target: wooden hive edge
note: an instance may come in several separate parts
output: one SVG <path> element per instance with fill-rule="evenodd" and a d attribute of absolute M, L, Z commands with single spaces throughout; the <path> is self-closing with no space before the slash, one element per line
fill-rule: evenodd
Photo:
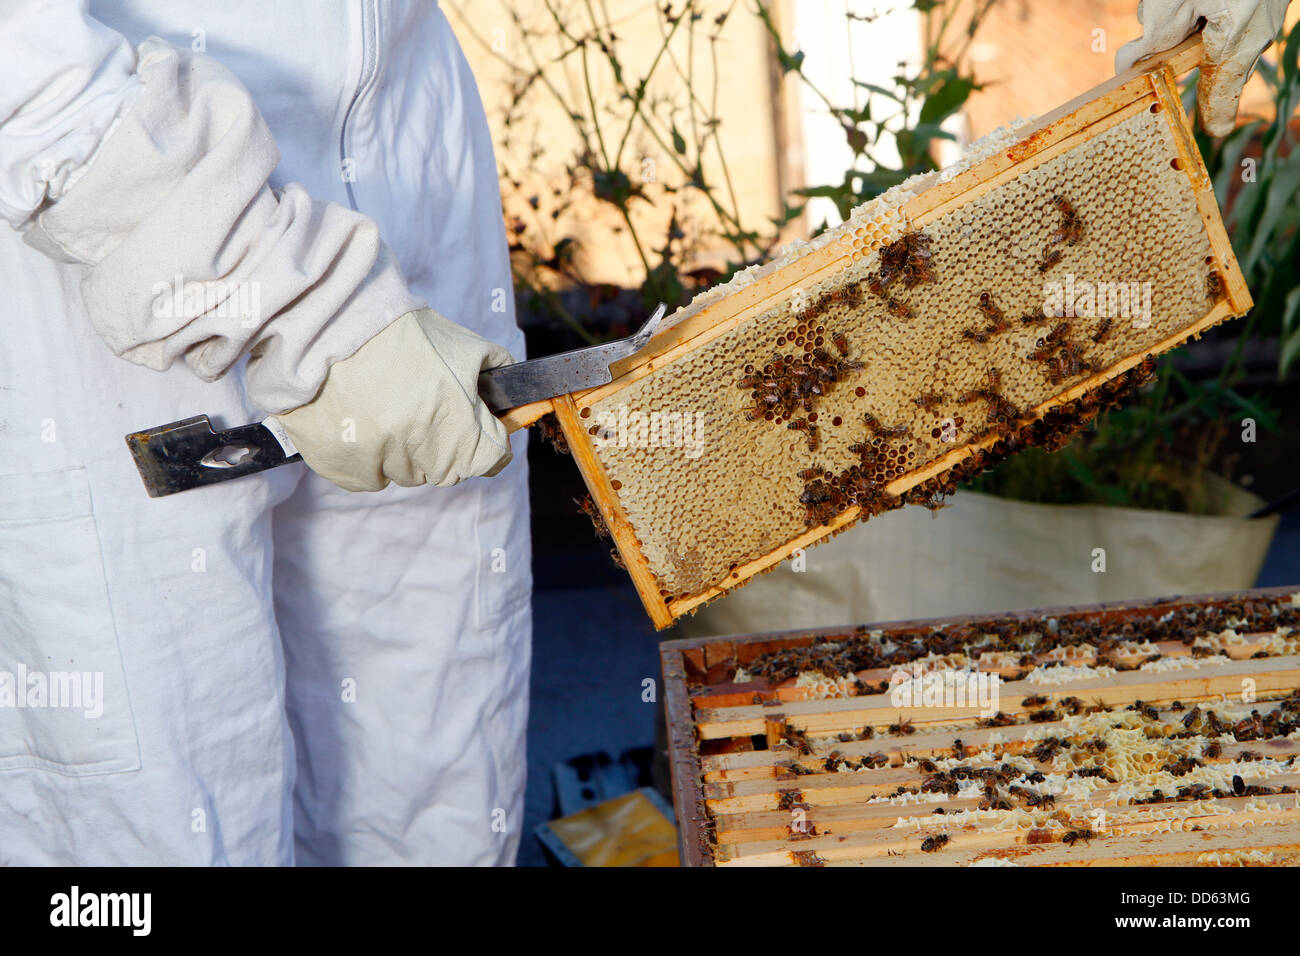
<path fill-rule="evenodd" d="M 1091 605 L 1060 605 L 1009 612 L 900 620 L 871 625 L 808 629 L 722 637 L 672 639 L 659 644 L 663 667 L 674 789 L 679 808 L 690 808 L 681 821 L 682 859 L 690 865 L 717 865 L 710 855 L 705 826 L 714 824 L 705 802 L 704 758 L 700 756 L 698 730 L 688 678 L 687 657 L 696 657 L 696 672 L 707 659 L 724 665 L 749 648 L 777 649 L 804 646 L 813 642 L 865 635 L 869 627 L 884 634 L 923 631 L 947 627 L 1078 617 L 1119 624 L 1135 616 L 1156 617 L 1185 606 L 1202 608 L 1257 601 L 1278 601 L 1297 594 L 1297 585 L 1248 590 L 1110 602 Z M 747 763 L 777 759 L 745 753 L 707 759 L 712 768 L 725 762 Z M 1051 697 L 1077 693 L 1079 684 L 1060 688 L 1034 689 Z M 771 716 L 783 721 L 800 716 L 785 706 L 771 708 Z M 1163 683 L 1177 686 L 1187 683 L 1188 674 L 1170 675 Z M 798 782 L 769 778 L 770 786 L 799 786 Z M 1291 666 L 1287 659 L 1272 658 L 1272 669 Z M 920 738 L 908 738 L 899 745 L 910 751 Z M 723 656 L 707 655 L 705 648 L 723 648 Z M 1224 759 L 1231 759 L 1238 747 L 1225 747 Z M 1239 745 L 1245 749 L 1261 749 L 1260 743 L 1248 742 Z M 1252 661 L 1253 669 L 1270 670 L 1263 661 Z M 1261 702 L 1273 696 L 1273 689 L 1261 693 Z M 879 748 L 879 741 L 866 741 L 863 746 Z M 1207 674 L 1193 679 L 1214 683 Z M 763 732 L 757 725 L 741 729 Z M 944 731 L 939 736 L 952 736 L 953 731 Z M 1286 688 L 1294 689 L 1294 680 Z"/>

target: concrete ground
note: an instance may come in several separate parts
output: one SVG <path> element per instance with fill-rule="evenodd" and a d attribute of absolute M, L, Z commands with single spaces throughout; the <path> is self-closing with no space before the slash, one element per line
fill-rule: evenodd
<path fill-rule="evenodd" d="M 603 750 L 615 758 L 626 749 L 654 744 L 656 704 L 642 702 L 642 681 L 649 676 L 659 682 L 658 639 L 628 581 L 610 576 L 591 588 L 561 587 L 561 580 L 539 569 L 534 601 L 534 646 L 525 829 L 518 860 L 520 865 L 541 866 L 547 862 L 532 830 L 553 815 L 552 766 L 569 758 Z M 1300 584 L 1300 510 L 1284 515 L 1257 584 L 1262 587 Z"/>

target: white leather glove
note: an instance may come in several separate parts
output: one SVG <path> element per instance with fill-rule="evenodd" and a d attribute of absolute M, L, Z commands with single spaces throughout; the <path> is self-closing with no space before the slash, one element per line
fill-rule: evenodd
<path fill-rule="evenodd" d="M 349 491 L 380 491 L 390 480 L 406 487 L 427 484 L 446 486 L 476 475 L 495 475 L 512 459 L 506 428 L 478 397 L 477 382 L 480 371 L 513 362 L 509 352 L 426 308 L 403 315 L 350 356 L 332 366 L 317 397 L 301 407 L 276 416 L 312 470 Z"/>
<path fill-rule="evenodd" d="M 1194 33 L 1199 18 L 1206 18 L 1203 39 L 1206 60 L 1201 66 L 1197 90 L 1198 111 L 1202 128 L 1214 136 L 1225 136 L 1233 130 L 1242 89 L 1258 58 L 1281 30 L 1289 0 L 1140 0 L 1137 15 L 1143 27 L 1143 36 L 1122 46 L 1116 56 L 1116 72 L 1123 72 L 1139 60 L 1173 47 Z"/>

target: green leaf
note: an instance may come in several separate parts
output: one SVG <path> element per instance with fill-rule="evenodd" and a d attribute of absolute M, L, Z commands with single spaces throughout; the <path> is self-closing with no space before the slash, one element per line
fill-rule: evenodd
<path fill-rule="evenodd" d="M 938 124 L 960 109 L 975 88 L 973 81 L 965 78 L 954 78 L 944 82 L 928 96 L 920 111 L 919 118 L 921 124 Z"/>
<path fill-rule="evenodd" d="M 796 50 L 793 54 L 789 53 L 782 47 L 778 46 L 776 50 L 778 61 L 783 74 L 791 72 L 799 72 L 805 56 L 802 51 Z"/>
<path fill-rule="evenodd" d="M 1283 335 L 1279 358 L 1279 376 L 1285 376 L 1300 353 L 1300 292 L 1300 285 L 1296 285 L 1286 297 L 1282 320 Z"/>
<path fill-rule="evenodd" d="M 1255 229 L 1252 244 L 1243 264 L 1243 271 L 1250 274 L 1270 242 L 1275 239 L 1275 231 L 1300 190 L 1300 151 L 1296 151 L 1281 163 L 1280 168 L 1264 171 L 1267 175 L 1267 195 L 1263 203 L 1263 212 Z"/>
<path fill-rule="evenodd" d="M 896 142 L 905 168 L 914 170 L 920 168 L 928 170 L 935 168 L 928 152 L 931 141 L 936 139 L 953 140 L 955 136 L 934 124 L 918 124 L 913 130 L 900 130 L 896 135 Z"/>
<path fill-rule="evenodd" d="M 1284 77 L 1288 83 L 1300 73 L 1300 21 L 1292 29 L 1286 40 L 1281 65 Z"/>
<path fill-rule="evenodd" d="M 854 85 L 887 98 L 896 103 L 902 104 L 904 101 L 896 92 L 881 86 L 861 80 L 853 79 Z"/>

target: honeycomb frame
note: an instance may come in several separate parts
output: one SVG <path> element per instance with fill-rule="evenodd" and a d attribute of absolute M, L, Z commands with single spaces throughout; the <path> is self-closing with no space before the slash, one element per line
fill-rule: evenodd
<path fill-rule="evenodd" d="M 1298 865 L 1300 855 L 1300 593 L 1290 587 L 774 633 L 666 641 L 660 646 L 673 799 L 680 826 L 679 854 L 684 866 L 1043 866 Z M 894 689 L 911 680 L 916 668 L 929 679 L 998 675 L 1001 690 L 982 707 L 967 701 L 894 700 Z"/>
<path fill-rule="evenodd" d="M 1179 96 L 1175 78 L 1198 64 L 1202 46 L 1196 37 L 1021 128 L 996 152 L 951 175 L 931 174 L 899 203 L 850 219 L 807 250 L 737 286 L 678 312 L 645 351 L 616 365 L 612 383 L 517 411 L 520 419 L 553 409 L 571 451 L 650 618 L 659 629 L 858 520 L 903 503 L 935 503 L 958 482 L 1026 444 L 1056 444 L 1148 376 L 1151 358 L 1252 306 Z M 895 327 L 919 340 L 941 321 L 953 333 L 956 312 L 970 317 L 960 334 L 981 357 L 941 381 L 958 393 L 947 395 L 941 448 L 910 431 L 902 446 L 877 437 L 869 499 L 854 498 L 830 512 L 807 505 L 800 528 L 791 516 L 832 485 L 864 480 L 846 465 L 845 448 L 863 448 L 876 420 L 848 391 L 855 377 L 872 390 L 865 401 L 911 371 L 886 345 L 867 352 L 832 347 L 833 328 L 813 328 L 806 302 L 838 302 L 846 296 L 853 300 L 838 313 L 854 324 L 853 344 L 896 316 Z M 1137 334 L 1123 324 L 1096 326 L 1091 343 L 1051 350 L 1061 312 L 1034 320 L 1024 309 L 1025 290 L 1071 253 L 1071 216 L 1083 216 L 1083 242 L 1102 241 L 1112 261 L 1131 256 L 1158 267 L 1176 255 L 1178 283 L 1161 292 L 1175 304 Z M 699 501 L 686 500 L 710 471 L 681 450 L 651 445 L 620 457 L 603 425 L 618 407 L 662 405 L 686 369 L 733 354 L 739 356 L 731 381 L 715 376 L 707 399 L 709 432 L 753 449 L 749 475 L 716 460 Z M 836 396 L 834 424 L 866 418 L 868 430 L 813 438 L 805 410 L 786 408 L 767 429 L 735 383 L 763 377 L 749 343 L 770 342 L 774 332 L 777 343 L 797 339 L 811 368 L 814 340 L 823 364 L 848 363 L 828 379 L 825 401 Z M 1035 198 L 1035 228 L 1051 239 L 1041 251 L 1031 240 L 1017 261 L 954 263 L 952 252 L 1005 195 Z M 1124 209 L 1105 214 L 1108 194 L 1060 196 L 1055 170 L 1126 161 L 1133 202 L 1161 202 L 1145 245 L 1125 244 Z M 878 287 L 889 255 L 921 235 L 927 263 L 914 258 L 921 280 L 930 261 L 944 284 L 959 283 L 970 307 L 942 307 L 936 323 Z M 1000 370 L 1037 334 L 1037 352 L 1047 352 L 1048 385 L 1015 367 L 1004 396 Z M 673 492 L 696 517 L 693 527 L 655 509 L 661 487 L 675 483 Z M 742 534 L 716 516 L 736 502 L 748 502 Z M 1012 424 L 989 429 L 966 428 L 957 398 L 971 415 Z M 973 291 L 1003 275 L 1021 290 L 1017 295 Z M 790 494 L 792 475 L 818 473 L 828 455 L 837 458 L 824 474 Z M 1212 292 L 1199 304 L 1192 286 L 1209 281 L 1203 261 L 1209 264 Z M 1114 145 L 1136 141 L 1133 158 Z M 955 421 L 965 430 L 958 441 L 948 431 Z"/>

